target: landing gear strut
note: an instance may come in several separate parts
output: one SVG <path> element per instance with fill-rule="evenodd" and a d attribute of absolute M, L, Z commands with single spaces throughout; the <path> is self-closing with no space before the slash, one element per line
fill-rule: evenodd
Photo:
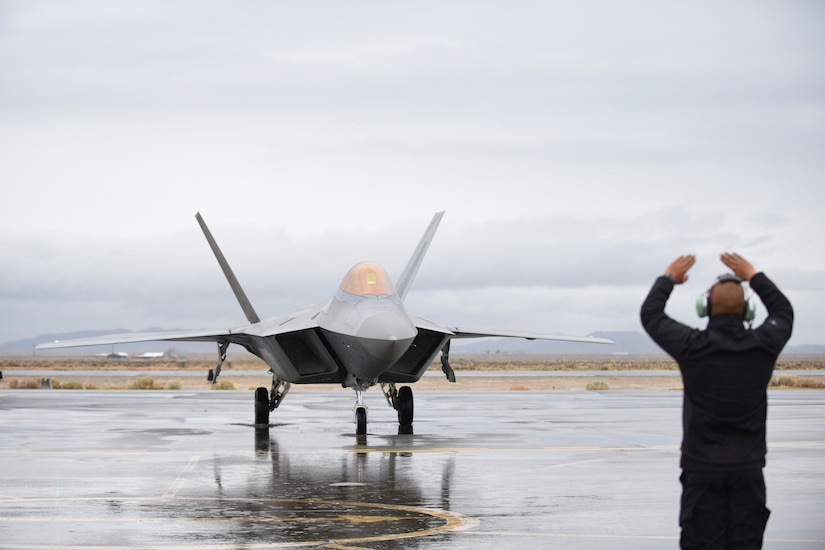
<path fill-rule="evenodd" d="M 440 359 L 442 367 L 442 371 L 445 375 L 448 381 L 452 383 L 456 382 L 455 374 L 449 362 L 450 339 L 449 339 L 443 347 Z"/>
<path fill-rule="evenodd" d="M 213 369 L 209 369 L 207 376 L 207 380 L 216 385 L 218 377 L 220 374 L 222 365 L 226 359 L 227 350 L 229 342 L 217 342 L 218 349 L 219 359 L 217 366 Z"/>

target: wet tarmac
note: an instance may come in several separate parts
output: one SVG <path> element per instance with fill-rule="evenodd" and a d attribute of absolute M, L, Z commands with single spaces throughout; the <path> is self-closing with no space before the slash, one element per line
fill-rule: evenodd
<path fill-rule="evenodd" d="M 0 547 L 13 549 L 118 548 L 418 548 L 678 548 L 679 455 L 681 391 L 605 391 L 416 392 L 414 434 L 398 434 L 395 415 L 378 391 L 367 392 L 369 435 L 357 438 L 352 420 L 353 396 L 341 391 L 305 391 L 287 397 L 267 430 L 252 427 L 253 403 L 250 391 L 70 391 L 0 390 Z M 771 514 L 764 548 L 825 548 L 825 473 L 825 392 L 814 390 L 773 390 L 770 394 L 768 466 L 765 470 Z"/>

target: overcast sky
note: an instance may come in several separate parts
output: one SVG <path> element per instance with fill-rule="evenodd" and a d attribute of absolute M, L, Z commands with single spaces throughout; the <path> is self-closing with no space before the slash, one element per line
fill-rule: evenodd
<path fill-rule="evenodd" d="M 330 298 L 349 266 L 361 260 L 377 261 L 397 278 L 434 212 L 447 211 L 406 303 L 409 311 L 437 322 L 481 328 L 525 329 L 583 335 L 600 330 L 642 330 L 637 311 L 653 280 L 680 253 L 699 255 L 691 279 L 671 296 L 668 313 L 696 327 L 705 326 L 692 310 L 696 298 L 724 268 L 717 258 L 722 250 L 738 251 L 767 273 L 789 295 L 797 314 L 792 344 L 825 344 L 825 3 L 817 1 L 725 2 L 468 1 L 364 2 L 80 1 L 0 0 L 0 342 L 83 329 L 225 328 L 246 322 L 193 217 L 200 210 L 262 318 Z"/>

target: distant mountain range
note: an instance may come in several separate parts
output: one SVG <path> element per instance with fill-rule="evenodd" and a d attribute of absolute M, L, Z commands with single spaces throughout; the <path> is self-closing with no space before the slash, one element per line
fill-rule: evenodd
<path fill-rule="evenodd" d="M 598 331 L 592 334 L 593 337 L 606 338 L 614 341 L 615 345 L 592 344 L 569 342 L 535 340 L 531 341 L 518 338 L 488 338 L 477 340 L 452 340 L 451 353 L 519 353 L 542 354 L 619 354 L 646 355 L 664 353 L 645 333 L 633 331 L 611 332 Z M 38 351 L 37 354 L 74 353 L 95 354 L 115 351 L 136 354 L 151 352 L 164 352 L 173 348 L 178 353 L 210 353 L 216 351 L 215 343 L 191 342 L 146 342 L 142 343 L 96 346 L 59 350 Z M 132 332 L 124 329 L 112 329 L 110 330 L 86 331 L 55 334 L 44 334 L 33 338 L 14 341 L 0 345 L 0 353 L 33 353 L 36 345 L 45 342 Z M 825 345 L 795 345 L 786 347 L 783 353 L 812 355 L 825 354 Z M 140 332 L 155 332 L 174 329 L 150 328 Z"/>

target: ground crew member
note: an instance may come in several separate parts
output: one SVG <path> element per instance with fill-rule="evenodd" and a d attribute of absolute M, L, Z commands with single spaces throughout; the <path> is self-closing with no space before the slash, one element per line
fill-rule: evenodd
<path fill-rule="evenodd" d="M 789 301 L 771 280 L 745 259 L 734 253 L 723 253 L 720 260 L 734 272 L 723 276 L 697 301 L 697 313 L 710 316 L 705 330 L 691 328 L 669 317 L 663 309 L 675 285 L 684 283 L 697 258 L 691 254 L 675 259 L 656 280 L 641 308 L 641 322 L 651 338 L 678 362 L 684 385 L 683 410 L 683 437 L 681 449 L 682 487 L 680 516 L 681 548 L 761 548 L 765 528 L 770 512 L 767 507 L 763 471 L 766 453 L 767 388 L 778 356 L 792 334 L 793 310 Z M 756 329 L 744 325 L 753 321 L 754 303 L 746 294 L 741 282 L 747 282 L 766 307 L 768 318 Z"/>

